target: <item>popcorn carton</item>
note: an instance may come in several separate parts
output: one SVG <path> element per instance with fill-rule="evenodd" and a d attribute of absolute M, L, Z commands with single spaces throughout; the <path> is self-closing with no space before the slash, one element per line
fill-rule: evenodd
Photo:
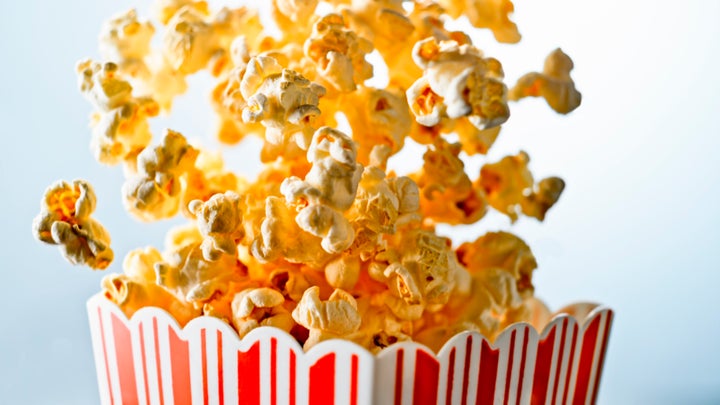
<path fill-rule="evenodd" d="M 241 339 L 229 325 L 215 318 L 206 316 L 193 319 L 183 329 L 166 311 L 151 307 L 140 309 L 130 319 L 113 303 L 100 294 L 87 301 L 100 393 L 102 404 L 397 404 L 592 404 L 596 401 L 613 315 L 611 309 L 587 304 L 571 305 L 555 316 L 541 333 L 525 322 L 510 325 L 492 343 L 476 332 L 463 332 L 452 337 L 437 354 L 421 344 L 408 341 L 394 344 L 374 355 L 361 347 L 345 340 L 324 340 L 306 353 L 293 337 L 278 328 L 258 327 Z"/>

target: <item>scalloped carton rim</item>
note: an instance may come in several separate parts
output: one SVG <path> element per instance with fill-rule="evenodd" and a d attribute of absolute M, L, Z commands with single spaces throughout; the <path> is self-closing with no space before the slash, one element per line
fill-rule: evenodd
<path fill-rule="evenodd" d="M 613 316 L 611 309 L 602 307 L 579 309 L 577 315 L 580 321 L 567 314 L 557 315 L 540 334 L 527 323 L 513 324 L 504 330 L 492 344 L 477 332 L 463 332 L 450 339 L 437 354 L 425 346 L 414 342 L 400 342 L 383 349 L 377 356 L 350 341 L 336 340 L 321 342 L 306 353 L 293 337 L 278 329 L 267 327 L 256 328 L 241 340 L 230 326 L 215 317 L 200 317 L 192 320 L 183 328 L 164 310 L 157 308 L 142 308 L 129 319 L 115 304 L 98 294 L 87 302 L 101 404 L 214 404 L 368 405 L 373 404 L 595 404 Z"/>

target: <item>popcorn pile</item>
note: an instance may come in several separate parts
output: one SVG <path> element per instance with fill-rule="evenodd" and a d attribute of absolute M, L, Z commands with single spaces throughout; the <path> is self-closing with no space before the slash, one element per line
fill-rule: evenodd
<path fill-rule="evenodd" d="M 328 13 L 318 13 L 318 0 L 273 0 L 271 18 L 280 31 L 274 38 L 263 28 L 258 12 L 244 7 L 211 10 L 205 1 L 158 0 L 153 13 L 163 30 L 160 50 L 150 45 L 157 26 L 140 18 L 134 10 L 113 17 L 103 25 L 99 41 L 103 62 L 86 60 L 76 65 L 81 92 L 93 104 L 91 149 L 100 164 L 123 166 L 126 179 L 121 191 L 126 210 L 140 221 L 156 221 L 182 214 L 192 222 L 169 231 L 163 252 L 151 247 L 131 251 L 123 260 L 123 273 L 106 276 L 101 283 L 104 295 L 130 316 L 141 306 L 165 308 L 182 325 L 201 315 L 217 317 L 233 326 L 241 337 L 258 326 L 274 326 L 290 333 L 307 348 L 331 337 L 349 339 L 375 352 L 395 342 L 412 339 L 437 350 L 449 337 L 463 330 L 477 330 L 492 340 L 507 324 L 526 320 L 541 329 L 551 313 L 533 294 L 532 274 L 537 265 L 530 248 L 516 235 L 494 231 L 454 248 L 451 240 L 434 233 L 436 224 L 475 224 L 491 207 L 515 221 L 521 214 L 542 220 L 563 191 L 564 182 L 556 176 L 535 181 L 528 168 L 529 158 L 525 151 L 484 165 L 478 175 L 467 174 L 461 156 L 485 155 L 511 112 L 507 101 L 541 95 L 556 112 L 567 114 L 579 105 L 581 97 L 569 75 L 573 61 L 558 48 L 548 56 L 543 72 L 528 73 L 508 90 L 500 61 L 484 55 L 465 33 L 446 29 L 448 19 L 466 15 L 475 27 L 491 29 L 498 41 L 512 43 L 521 38 L 509 15 L 514 9 L 510 0 L 337 0 L 322 3 Z M 225 168 L 221 156 L 190 144 L 181 133 L 167 129 L 161 141 L 153 145 L 149 119 L 171 111 L 174 98 L 187 90 L 186 77 L 205 69 L 217 80 L 210 99 L 217 114 L 217 139 L 228 145 L 238 144 L 248 135 L 262 137 L 262 170 L 253 182 Z M 97 201 L 90 184 L 78 179 L 72 183 L 59 182 L 48 188 L 32 230 L 40 241 L 57 245 L 70 262 L 104 270 L 113 259 L 108 232 L 91 216 Z M 421 169 L 406 177 L 387 170 L 388 160 L 403 148 L 407 137 L 427 147 Z M 376 49 L 390 71 L 387 88 L 375 88 L 365 84 L 374 74 L 367 56 Z M 337 130 L 339 114 L 346 118 L 352 133 Z"/>

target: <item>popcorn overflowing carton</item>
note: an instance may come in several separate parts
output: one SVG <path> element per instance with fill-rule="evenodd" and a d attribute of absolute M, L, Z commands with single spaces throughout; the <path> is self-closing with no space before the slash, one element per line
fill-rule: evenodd
<path fill-rule="evenodd" d="M 328 340 L 317 345 L 305 353 L 293 337 L 278 329 L 267 327 L 257 328 L 240 340 L 232 328 L 213 317 L 198 317 L 183 328 L 164 311 L 154 308 L 143 308 L 129 320 L 116 305 L 99 295 L 87 301 L 102 404 L 163 404 L 462 404 L 595 404 L 613 315 L 611 310 L 597 306 L 577 305 L 566 308 L 567 312 L 556 316 L 540 333 L 527 323 L 517 323 L 505 329 L 492 343 L 476 332 L 462 332 L 451 338 L 437 354 L 425 346 L 414 342 L 397 343 L 374 355 L 358 345 L 342 340 Z M 583 316 L 579 322 L 571 313 Z"/>
<path fill-rule="evenodd" d="M 212 9 L 206 1 L 161 0 L 154 6 L 155 25 L 132 10 L 114 16 L 103 25 L 100 36 L 101 61 L 87 59 L 77 63 L 79 90 L 93 104 L 91 150 L 100 164 L 123 167 L 122 199 L 127 212 L 138 221 L 157 221 L 183 215 L 189 222 L 169 230 L 163 250 L 149 246 L 126 253 L 120 274 L 107 274 L 89 308 L 102 400 L 111 403 L 217 403 L 232 402 L 295 403 L 593 403 L 612 316 L 608 310 L 557 318 L 534 294 L 532 279 L 537 263 L 527 243 L 509 231 L 493 231 L 461 244 L 437 232 L 438 225 L 476 224 L 492 209 L 507 216 L 510 224 L 523 217 L 543 221 L 564 190 L 564 180 L 551 176 L 536 181 L 529 169 L 530 156 L 523 150 L 483 165 L 478 173 L 466 173 L 465 160 L 484 159 L 510 115 L 510 104 L 527 97 L 543 97 L 554 110 L 565 115 L 579 106 L 581 98 L 570 75 L 574 62 L 559 48 L 549 54 L 542 72 L 529 72 L 508 88 L 500 61 L 484 54 L 465 32 L 452 30 L 452 19 L 464 14 L 476 28 L 490 28 L 500 42 L 517 42 L 521 36 L 508 15 L 513 9 L 510 1 L 334 1 L 280 0 L 272 2 L 268 16 L 278 28 L 273 35 L 263 27 L 257 11 L 245 7 Z M 47 189 L 32 229 L 38 241 L 57 245 L 67 260 L 102 271 L 114 260 L 110 234 L 93 215 L 98 200 L 91 185 L 84 180 L 59 181 Z M 174 99 L 187 90 L 186 77 L 202 71 L 216 80 L 209 99 L 216 113 L 215 137 L 223 144 L 244 146 L 246 136 L 260 136 L 262 171 L 251 179 L 227 168 L 220 154 L 188 141 L 182 133 L 168 128 L 155 142 L 149 121 L 171 111 Z M 421 162 L 404 176 L 391 169 L 407 141 L 426 146 Z M 373 53 L 388 66 L 388 84 L 380 88 L 369 84 L 375 73 L 369 55 Z M 163 33 L 158 50 L 150 46 L 158 26 Z"/>

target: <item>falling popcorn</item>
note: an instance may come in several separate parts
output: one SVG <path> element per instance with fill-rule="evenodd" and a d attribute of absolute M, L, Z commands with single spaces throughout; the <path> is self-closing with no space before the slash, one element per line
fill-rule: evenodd
<path fill-rule="evenodd" d="M 542 222 L 565 190 L 564 180 L 553 176 L 536 180 L 529 169 L 530 156 L 522 151 L 495 161 L 484 159 L 500 135 L 513 128 L 502 126 L 510 117 L 511 102 L 527 97 L 543 97 L 555 111 L 565 114 L 579 106 L 581 98 L 570 75 L 574 62 L 559 48 L 547 57 L 543 71 L 525 74 L 508 90 L 502 64 L 473 43 L 469 33 L 453 30 L 451 20 L 466 15 L 473 27 L 490 29 L 499 42 L 516 43 L 521 37 L 511 15 L 515 7 L 510 0 L 358 1 L 274 0 L 267 20 L 251 7 L 225 7 L 215 11 L 205 0 L 157 0 L 149 20 L 134 10 L 122 11 L 102 25 L 99 40 L 100 60 L 82 60 L 76 67 L 81 94 L 92 104 L 90 146 L 100 164 L 123 166 L 122 200 L 129 215 L 142 221 L 161 221 L 183 215 L 187 221 L 169 230 L 162 251 L 151 246 L 128 252 L 120 274 L 108 274 L 101 282 L 102 295 L 130 317 L 142 307 L 159 307 L 171 314 L 181 326 L 200 316 L 218 317 L 243 337 L 258 327 L 273 326 L 291 334 L 306 350 L 325 340 L 343 337 L 375 353 L 394 343 L 415 340 L 437 351 L 451 336 L 463 331 L 479 331 L 492 341 L 507 324 L 524 321 L 541 329 L 553 315 L 544 303 L 534 296 L 533 274 L 538 265 L 529 245 L 508 231 L 491 232 L 459 246 L 435 231 L 442 225 L 475 225 L 492 209 L 507 216 L 510 224 L 528 216 Z M 57 245 L 68 262 L 106 269 L 113 259 L 109 234 L 92 215 L 97 202 L 92 188 L 87 181 L 57 182 L 47 189 L 32 231 L 39 241 Z M 247 137 L 260 138 L 262 168 L 254 179 L 233 171 L 221 154 L 192 143 L 180 133 L 166 128 L 162 137 L 151 132 L 150 121 L 159 114 L 171 114 L 174 100 L 187 90 L 190 76 L 208 72 L 210 103 L 215 116 L 213 136 L 224 145 L 245 148 Z M 412 140 L 425 150 L 402 177 L 388 167 Z M 388 85 L 374 84 L 378 58 L 388 67 Z M 261 24 L 270 20 L 278 29 L 273 33 Z M 482 167 L 471 174 L 467 167 Z M 481 165 L 466 164 L 480 158 Z"/>

